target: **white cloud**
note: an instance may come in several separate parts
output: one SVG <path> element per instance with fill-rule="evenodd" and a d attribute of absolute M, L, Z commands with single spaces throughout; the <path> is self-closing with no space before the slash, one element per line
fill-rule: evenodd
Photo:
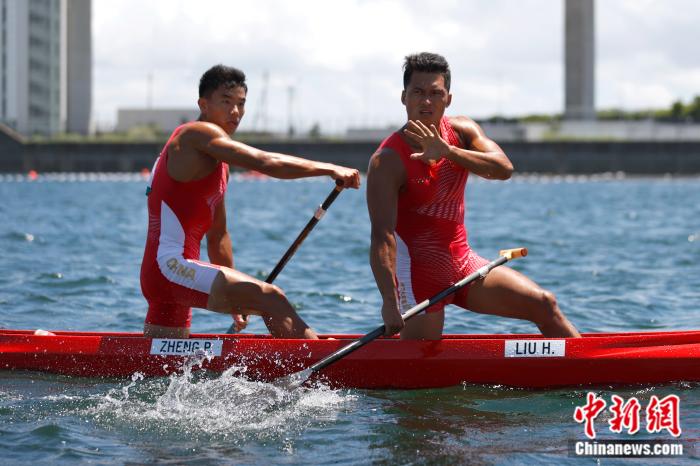
<path fill-rule="evenodd" d="M 318 120 L 323 129 L 340 131 L 349 125 L 383 125 L 400 122 L 405 114 L 398 100 L 401 89 L 401 65 L 405 54 L 426 50 L 442 53 L 449 59 L 453 70 L 453 111 L 481 117 L 497 114 L 512 115 L 541 112 L 560 112 L 563 100 L 563 0 L 457 0 L 426 2 L 422 0 L 290 0 L 244 1 L 206 0 L 195 2 L 182 0 L 118 1 L 94 1 L 95 112 L 98 123 L 114 123 L 117 108 L 146 105 L 149 72 L 153 74 L 153 102 L 156 107 L 195 106 L 198 79 L 203 71 L 217 62 L 240 67 L 248 74 L 250 106 L 242 128 L 250 127 L 254 116 L 264 110 L 259 107 L 265 71 L 269 72 L 267 122 L 275 129 L 285 128 L 291 118 L 295 125 L 307 127 Z M 674 100 L 700 94 L 700 66 L 695 49 L 699 40 L 700 3 L 693 0 L 600 0 L 596 2 L 598 75 L 597 90 L 599 108 L 623 105 L 632 108 L 668 105 Z M 288 95 L 290 86 L 294 88 L 294 102 L 290 114 Z"/>
<path fill-rule="evenodd" d="M 597 36 L 598 102 L 599 107 L 623 107 L 634 109 L 669 106 L 671 102 L 680 99 L 687 101 L 700 93 L 700 60 L 697 53 L 697 45 L 700 41 L 700 32 L 698 25 L 700 18 L 700 3 L 695 0 L 619 0 L 615 1 L 600 1 L 596 3 Z"/>

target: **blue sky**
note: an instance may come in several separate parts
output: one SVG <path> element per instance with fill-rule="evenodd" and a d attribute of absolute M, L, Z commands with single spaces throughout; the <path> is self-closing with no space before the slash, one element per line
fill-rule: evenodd
<path fill-rule="evenodd" d="M 245 1 L 123 0 L 116 2 L 97 0 L 93 4 L 94 64 L 94 117 L 99 127 L 114 125 L 118 108 L 147 106 L 150 73 L 153 107 L 195 107 L 200 74 L 216 62 L 243 68 L 249 81 L 249 106 L 241 129 L 284 129 L 290 122 L 303 131 L 318 121 L 323 131 L 339 133 L 348 127 L 397 125 L 405 118 L 400 101 L 402 57 L 417 51 L 433 51 L 447 56 L 453 71 L 453 102 L 450 113 L 479 117 L 561 112 L 563 104 L 563 0 L 436 0 L 429 2 L 413 0 L 271 0 Z M 700 56 L 696 50 L 700 39 L 700 2 L 693 0 L 600 0 L 596 1 L 596 99 L 598 108 L 622 107 L 628 109 L 669 106 L 677 98 L 686 101 L 700 93 Z M 266 106 L 262 105 L 265 72 L 268 76 Z"/>

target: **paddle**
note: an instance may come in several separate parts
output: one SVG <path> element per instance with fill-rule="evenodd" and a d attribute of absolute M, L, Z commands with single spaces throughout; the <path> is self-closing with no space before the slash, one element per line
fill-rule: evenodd
<path fill-rule="evenodd" d="M 343 189 L 343 184 L 341 180 L 336 180 L 336 185 L 323 202 L 316 210 L 313 216 L 306 225 L 272 271 L 265 280 L 266 283 L 272 283 L 306 238 L 311 231 L 324 215 L 328 209 Z M 235 332 L 235 324 L 232 324 L 226 332 L 230 334 Z M 248 316 L 246 315 L 243 317 L 247 320 Z"/>
<path fill-rule="evenodd" d="M 402 316 L 404 321 L 409 319 L 467 285 L 476 280 L 485 277 L 493 269 L 511 260 L 526 256 L 527 248 L 515 248 L 517 249 L 500 250 L 499 257 L 431 298 L 427 299 L 405 312 Z M 361 347 L 383 335 L 386 327 L 382 325 L 373 331 L 356 340 L 303 370 L 278 379 L 274 383 L 279 386 L 291 389 L 299 388 L 312 374 L 321 370 L 348 355 Z"/>

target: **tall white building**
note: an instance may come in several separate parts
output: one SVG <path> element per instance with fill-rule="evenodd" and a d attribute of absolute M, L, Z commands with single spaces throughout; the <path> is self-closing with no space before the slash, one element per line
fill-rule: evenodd
<path fill-rule="evenodd" d="M 66 131 L 87 134 L 90 129 L 92 83 L 91 74 L 92 63 L 91 50 L 91 0 L 0 0 L 0 121 L 26 135 L 51 135 Z"/>

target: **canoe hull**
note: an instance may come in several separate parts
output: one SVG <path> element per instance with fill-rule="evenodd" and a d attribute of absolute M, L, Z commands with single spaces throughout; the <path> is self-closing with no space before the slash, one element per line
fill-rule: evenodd
<path fill-rule="evenodd" d="M 441 341 L 403 341 L 396 338 L 383 338 L 375 341 L 322 371 L 317 378 L 334 387 L 374 389 L 413 389 L 446 387 L 467 383 L 532 388 L 670 383 L 679 381 L 700 382 L 700 331 L 636 332 L 587 334 L 581 339 L 545 339 L 540 335 L 446 335 Z M 0 370 L 31 370 L 83 377 L 128 377 L 137 372 L 145 376 L 163 376 L 181 370 L 185 362 L 199 355 L 204 369 L 217 372 L 239 367 L 248 378 L 269 381 L 305 368 L 355 339 L 359 335 L 331 335 L 336 339 L 308 340 L 273 339 L 266 335 L 228 335 L 206 334 L 192 335 L 189 340 L 152 340 L 135 333 L 59 332 L 54 336 L 35 336 L 32 331 L 0 330 Z"/>

